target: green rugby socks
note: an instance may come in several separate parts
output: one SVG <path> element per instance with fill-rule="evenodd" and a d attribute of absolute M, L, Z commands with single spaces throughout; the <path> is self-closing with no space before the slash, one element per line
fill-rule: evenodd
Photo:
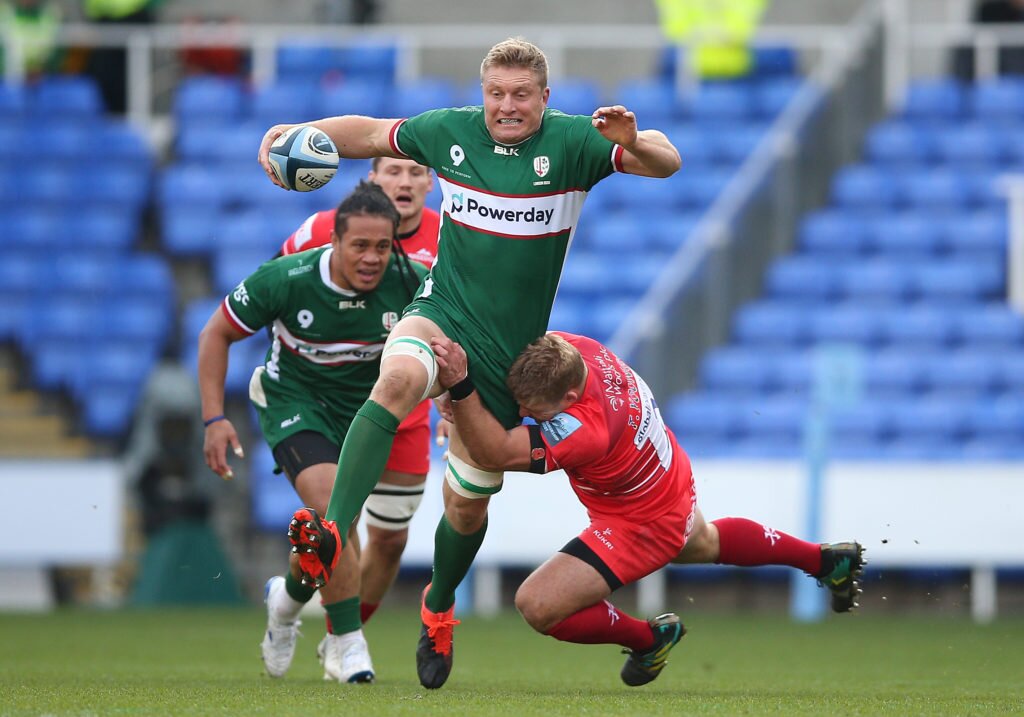
<path fill-rule="evenodd" d="M 466 535 L 457 532 L 448 521 L 446 516 L 442 516 L 435 533 L 434 565 L 430 590 L 424 599 L 428 609 L 433 612 L 446 612 L 455 602 L 455 590 L 466 575 L 483 541 L 487 527 L 486 517 L 482 526 L 474 533 Z"/>
<path fill-rule="evenodd" d="M 342 447 L 335 480 L 325 517 L 338 522 L 338 529 L 344 545 L 347 540 L 348 528 L 359 513 L 365 501 L 379 480 L 387 462 L 400 420 L 379 404 L 368 399 L 355 415 Z"/>

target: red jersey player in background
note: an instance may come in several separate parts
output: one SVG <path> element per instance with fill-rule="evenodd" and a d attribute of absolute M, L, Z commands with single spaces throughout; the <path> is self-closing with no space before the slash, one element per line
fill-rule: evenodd
<path fill-rule="evenodd" d="M 677 615 L 669 613 L 644 621 L 620 611 L 606 600 L 613 591 L 672 563 L 717 563 L 742 566 L 785 565 L 803 570 L 831 590 L 833 611 L 846 612 L 856 606 L 863 566 L 863 549 L 858 543 L 812 544 L 745 518 L 725 518 L 707 523 L 698 509 L 689 459 L 662 420 L 652 393 L 639 375 L 597 340 L 555 331 L 535 340 L 520 355 L 509 370 L 508 387 L 521 407 L 521 414 L 538 422 L 506 431 L 486 409 L 475 393 L 464 350 L 448 338 L 432 340 L 442 385 L 449 387 L 450 401 L 441 402 L 444 414 L 453 419 L 473 459 L 489 470 L 513 470 L 543 473 L 563 468 L 591 520 L 590 525 L 527 578 L 516 593 L 515 606 L 536 631 L 570 643 L 623 645 L 630 652 L 620 674 L 626 685 L 637 686 L 654 680 L 667 662 L 668 653 L 686 632 Z"/>
<path fill-rule="evenodd" d="M 429 401 L 424 401 L 400 424 L 384 473 L 364 505 L 367 539 L 360 557 L 362 619 L 364 624 L 377 608 L 397 574 L 408 536 L 408 526 L 422 498 L 429 466 L 430 452 Z M 430 169 L 411 160 L 377 157 L 373 161 L 367 178 L 381 187 L 398 210 L 400 218 L 395 251 L 403 251 L 411 259 L 431 267 L 437 252 L 439 214 L 425 205 L 425 199 L 434 186 Z M 287 255 L 330 244 L 336 209 L 328 209 L 312 215 L 283 243 L 280 254 Z"/>

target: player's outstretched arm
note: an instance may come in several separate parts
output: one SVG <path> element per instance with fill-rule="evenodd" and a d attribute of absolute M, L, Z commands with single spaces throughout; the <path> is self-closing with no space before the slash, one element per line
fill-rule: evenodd
<path fill-rule="evenodd" d="M 364 159 L 382 156 L 402 158 L 402 156 L 392 150 L 389 138 L 390 133 L 398 119 L 381 119 L 357 115 L 345 115 L 323 119 L 303 124 L 310 124 L 325 132 L 332 140 L 342 158 Z M 297 125 L 291 124 L 279 124 L 268 129 L 261 142 L 258 154 L 258 160 L 264 171 L 273 183 L 283 188 L 282 184 L 277 180 L 269 162 L 269 153 L 271 145 L 282 133 Z"/>
<path fill-rule="evenodd" d="M 227 446 L 231 445 L 236 456 L 243 459 L 244 453 L 233 424 L 224 417 L 224 386 L 228 364 L 228 356 L 230 344 L 247 336 L 232 326 L 223 315 L 222 309 L 218 306 L 200 334 L 198 344 L 198 374 L 203 420 L 209 422 L 205 429 L 204 442 L 204 455 L 207 465 L 224 479 L 233 479 L 233 472 L 226 459 Z"/>
<path fill-rule="evenodd" d="M 657 130 L 638 130 L 635 114 L 621 105 L 599 107 L 592 115 L 592 124 L 603 136 L 623 147 L 624 151 L 622 159 L 623 168 L 626 173 L 642 176 L 663 178 L 673 175 L 681 167 L 681 159 L 678 151 L 663 133 Z"/>
<path fill-rule="evenodd" d="M 458 434 L 473 459 L 482 469 L 496 471 L 529 469 L 531 449 L 528 431 L 523 426 L 507 431 L 485 407 L 474 389 L 467 397 L 449 402 Z M 448 389 L 468 378 L 467 356 L 460 345 L 446 338 L 435 338 L 430 341 L 438 364 L 438 379 L 442 386 Z"/>

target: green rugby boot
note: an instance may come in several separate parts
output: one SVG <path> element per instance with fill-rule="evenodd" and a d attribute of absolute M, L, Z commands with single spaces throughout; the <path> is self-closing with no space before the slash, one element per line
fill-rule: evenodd
<path fill-rule="evenodd" d="M 827 588 L 831 594 L 831 606 L 833 611 L 839 613 L 848 612 L 859 606 L 857 601 L 862 591 L 863 568 L 867 563 L 863 556 L 864 548 L 857 542 L 822 544 L 822 572 L 815 576 L 818 584 Z"/>
<path fill-rule="evenodd" d="M 631 686 L 640 686 L 655 680 L 667 663 L 668 654 L 687 631 L 676 614 L 667 613 L 648 620 L 656 642 L 651 648 L 643 652 L 638 652 L 627 649 L 622 651 L 628 655 L 620 674 L 624 684 Z"/>

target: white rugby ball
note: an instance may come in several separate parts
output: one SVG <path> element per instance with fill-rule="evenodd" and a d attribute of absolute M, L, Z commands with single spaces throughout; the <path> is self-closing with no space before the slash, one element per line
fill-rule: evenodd
<path fill-rule="evenodd" d="M 339 163 L 339 155 L 333 142 L 327 134 L 313 126 L 301 125 L 289 129 L 274 141 L 269 150 L 269 162 L 279 181 L 289 189 L 306 192 L 318 189 L 325 185 L 335 176 Z"/>

